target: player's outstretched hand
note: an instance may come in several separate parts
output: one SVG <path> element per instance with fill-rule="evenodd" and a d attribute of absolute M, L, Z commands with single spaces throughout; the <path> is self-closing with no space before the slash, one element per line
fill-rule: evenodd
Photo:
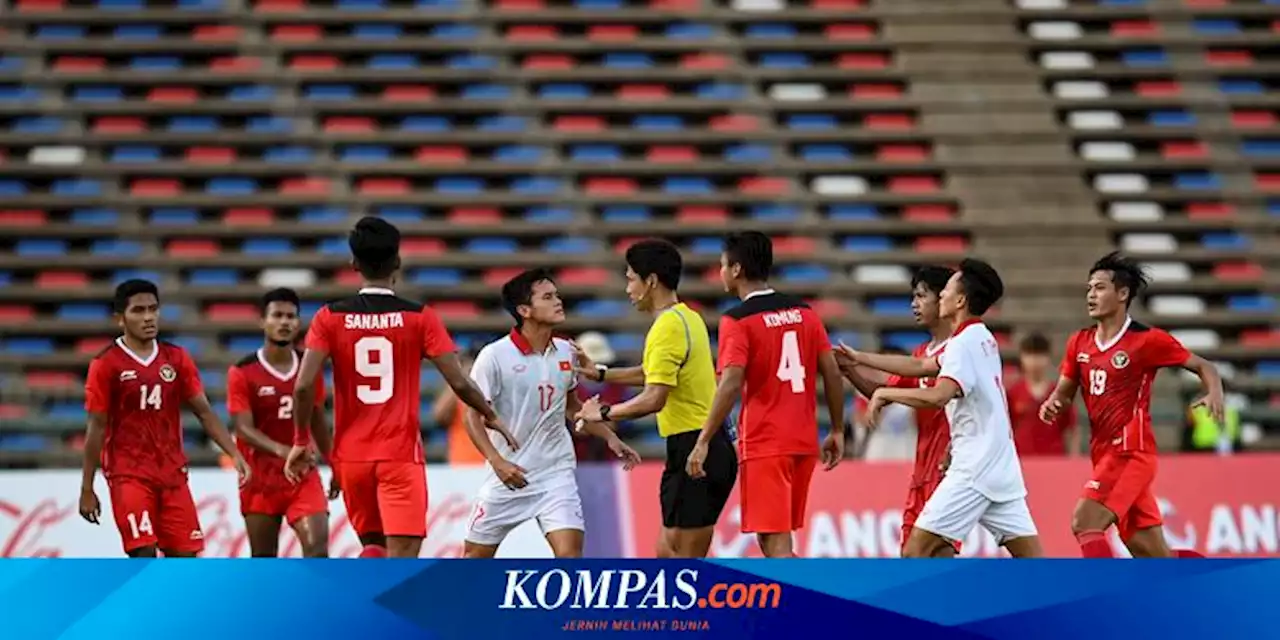
<path fill-rule="evenodd" d="M 1050 397 L 1040 406 L 1039 416 L 1042 421 L 1046 423 L 1051 423 L 1057 419 L 1063 408 L 1063 403 L 1055 397 Z"/>
<path fill-rule="evenodd" d="M 700 441 L 695 444 L 695 445 L 689 454 L 686 461 L 686 472 L 691 478 L 700 479 L 706 476 L 704 465 L 709 449 L 708 444 Z"/>
<path fill-rule="evenodd" d="M 290 450 L 286 458 L 284 471 L 287 479 L 291 482 L 295 483 L 299 482 L 311 466 L 311 458 L 307 447 L 294 445 Z"/>
<path fill-rule="evenodd" d="M 596 368 L 596 363 L 589 358 L 581 347 L 575 341 L 570 340 L 571 349 L 575 355 L 575 373 L 588 379 L 594 381 L 598 375 Z"/>
<path fill-rule="evenodd" d="M 841 341 L 837 347 L 833 349 L 833 353 L 837 359 L 837 361 L 847 365 L 856 365 L 860 363 L 860 356 L 859 352 Z"/>
<path fill-rule="evenodd" d="M 497 463 L 491 464 L 496 475 L 503 484 L 512 489 L 518 489 L 527 486 L 528 482 L 525 476 L 526 470 L 519 466 L 504 459 L 500 459 Z"/>
<path fill-rule="evenodd" d="M 341 495 L 341 487 L 338 475 L 335 470 L 331 477 L 327 494 L 328 500 L 335 500 Z"/>
<path fill-rule="evenodd" d="M 1206 394 L 1198 399 L 1192 404 L 1192 408 L 1205 407 L 1218 425 L 1223 424 L 1225 413 L 1225 400 L 1222 394 L 1215 391 Z"/>
<path fill-rule="evenodd" d="M 842 460 L 844 456 L 844 434 L 840 433 L 830 432 L 824 440 L 821 447 L 821 459 L 825 470 L 829 471 L 835 468 Z"/>
<path fill-rule="evenodd" d="M 101 506 L 98 498 L 92 487 L 86 487 L 81 490 L 79 502 L 79 514 L 88 522 L 94 524 L 99 524 L 99 518 L 101 514 Z"/>
<path fill-rule="evenodd" d="M 601 422 L 605 420 L 601 414 L 602 404 L 598 395 L 596 395 L 583 402 L 580 410 L 576 416 L 574 416 L 575 421 L 594 422 Z"/>
<path fill-rule="evenodd" d="M 625 471 L 630 471 L 641 462 L 641 458 L 637 452 L 619 438 L 614 435 L 607 443 L 609 448 L 623 463 L 623 467 Z"/>
<path fill-rule="evenodd" d="M 888 403 L 879 388 L 870 399 L 865 413 L 864 420 L 866 427 L 870 430 L 875 430 L 878 426 L 880 415 L 883 409 Z"/>
<path fill-rule="evenodd" d="M 252 472 L 246 460 L 241 456 L 237 454 L 234 459 L 234 463 L 238 476 L 239 487 L 243 487 L 252 479 Z"/>

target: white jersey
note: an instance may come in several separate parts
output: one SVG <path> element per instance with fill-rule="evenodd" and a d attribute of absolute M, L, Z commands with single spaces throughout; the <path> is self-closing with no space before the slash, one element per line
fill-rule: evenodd
<path fill-rule="evenodd" d="M 993 502 L 1005 502 L 1025 497 L 1026 489 L 1015 448 L 1002 377 L 1003 368 L 999 348 L 994 336 L 984 324 L 975 321 L 962 326 L 950 339 L 940 358 L 941 370 L 937 378 L 949 378 L 959 386 L 963 395 L 952 400 L 945 406 L 951 432 L 951 463 L 946 475 L 966 484 Z"/>
<path fill-rule="evenodd" d="M 514 492 L 501 483 L 491 468 L 478 496 L 486 500 L 503 499 L 517 493 L 524 495 L 546 491 L 575 482 L 576 455 L 566 420 L 567 397 L 578 386 L 572 364 L 574 356 L 568 341 L 554 339 L 543 354 L 535 353 L 522 335 L 513 330 L 509 335 L 485 346 L 478 354 L 470 375 L 518 443 L 519 449 L 513 453 L 502 436 L 492 431 L 487 431 L 490 440 L 504 458 L 526 470 L 527 486 Z"/>

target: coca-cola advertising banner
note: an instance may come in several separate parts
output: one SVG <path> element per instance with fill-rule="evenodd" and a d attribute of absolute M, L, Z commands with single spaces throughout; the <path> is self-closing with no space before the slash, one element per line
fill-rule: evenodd
<path fill-rule="evenodd" d="M 109 493 L 101 476 L 96 483 L 104 514 L 99 527 L 85 522 L 78 514 L 80 471 L 0 472 L 0 557 L 57 557 L 98 558 L 123 556 L 119 534 L 110 515 Z M 428 533 L 421 555 L 432 557 L 459 557 L 475 494 L 484 477 L 484 468 L 428 468 L 429 500 Z M 205 540 L 205 557 L 248 557 L 249 549 L 240 510 L 235 474 L 221 469 L 193 470 L 189 484 L 198 507 Z M 499 550 L 499 557 L 551 557 L 550 550 L 536 524 L 529 522 L 514 531 Z M 330 502 L 330 554 L 335 557 L 355 557 L 361 547 L 348 522 L 342 499 Z M 300 556 L 300 549 L 293 534 L 286 525 L 280 544 L 282 556 Z M 329 483 L 325 469 L 325 487 Z"/>
<path fill-rule="evenodd" d="M 1257 454 L 1228 457 L 1206 456 L 1171 456 L 1161 459 L 1156 490 L 1165 519 L 1166 536 L 1173 547 L 1190 548 L 1211 556 L 1273 556 L 1280 552 L 1277 507 L 1280 503 L 1280 455 Z M 911 468 L 908 464 L 846 462 L 830 472 L 816 471 L 810 492 L 808 525 L 794 537 L 798 554 L 808 557 L 898 557 L 902 514 Z M 1090 479 L 1090 463 L 1084 459 L 1027 459 L 1022 462 L 1028 487 L 1030 504 L 1047 555 L 1054 557 L 1080 557 L 1079 548 L 1070 531 L 1071 516 L 1085 483 Z M 628 473 L 634 531 L 628 550 L 633 556 L 652 557 L 661 522 L 657 490 L 662 467 L 652 463 Z M 754 536 L 740 533 L 739 495 L 736 489 L 717 528 L 711 554 L 718 557 L 759 556 Z M 978 526 L 963 543 L 963 556 L 994 557 L 1004 555 L 990 534 Z M 1118 554 L 1124 547 L 1113 539 Z"/>

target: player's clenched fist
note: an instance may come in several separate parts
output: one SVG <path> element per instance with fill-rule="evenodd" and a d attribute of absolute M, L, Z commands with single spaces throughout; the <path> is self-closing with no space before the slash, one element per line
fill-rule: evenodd
<path fill-rule="evenodd" d="M 886 397 L 882 394 L 883 388 L 876 391 L 870 399 L 865 414 L 864 420 L 868 429 L 874 430 L 878 425 L 881 413 L 884 408 L 889 402 Z"/>
<path fill-rule="evenodd" d="M 607 443 L 610 450 L 619 458 L 623 461 L 623 467 L 625 471 L 629 471 L 639 464 L 641 461 L 639 454 L 631 447 L 615 436 L 609 439 Z"/>
<path fill-rule="evenodd" d="M 687 458 L 686 465 L 686 472 L 691 478 L 700 479 L 706 476 L 704 465 L 708 452 L 708 444 L 699 439 L 690 452 Z"/>
<path fill-rule="evenodd" d="M 313 463 L 307 447 L 294 445 L 290 450 L 286 458 L 284 471 L 287 478 L 292 482 L 296 483 L 302 478 L 311 467 Z"/>
<path fill-rule="evenodd" d="M 520 466 L 503 459 L 499 459 L 491 463 L 494 473 L 503 484 L 512 489 L 518 489 L 527 486 L 528 482 L 525 476 L 526 470 Z"/>
<path fill-rule="evenodd" d="M 1050 397 L 1040 406 L 1039 416 L 1042 421 L 1046 423 L 1051 423 L 1055 421 L 1062 410 L 1064 405 L 1061 400 L 1054 397 Z"/>
<path fill-rule="evenodd" d="M 79 501 L 79 513 L 86 521 L 95 524 L 99 524 L 99 519 L 101 512 L 101 508 L 99 500 L 94 491 L 91 487 L 86 487 L 82 489 Z"/>

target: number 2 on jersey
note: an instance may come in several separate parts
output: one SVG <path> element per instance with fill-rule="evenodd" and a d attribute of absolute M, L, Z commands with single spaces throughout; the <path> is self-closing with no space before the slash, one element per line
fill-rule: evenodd
<path fill-rule="evenodd" d="M 363 403 L 369 405 L 384 404 L 391 399 L 394 389 L 393 345 L 390 340 L 382 336 L 369 336 L 359 339 L 355 344 L 355 370 L 361 376 L 367 378 L 378 378 L 378 385 L 360 385 L 356 386 L 357 398 Z"/>
<path fill-rule="evenodd" d="M 1089 376 L 1090 380 L 1089 391 L 1090 395 L 1097 396 L 1102 396 L 1105 392 L 1107 377 L 1107 371 L 1104 369 L 1092 369 Z"/>
<path fill-rule="evenodd" d="M 786 331 L 782 337 L 782 345 L 780 361 L 777 371 L 777 376 L 779 380 L 790 383 L 792 393 L 802 393 L 805 388 L 806 371 L 801 360 L 797 331 Z"/>

